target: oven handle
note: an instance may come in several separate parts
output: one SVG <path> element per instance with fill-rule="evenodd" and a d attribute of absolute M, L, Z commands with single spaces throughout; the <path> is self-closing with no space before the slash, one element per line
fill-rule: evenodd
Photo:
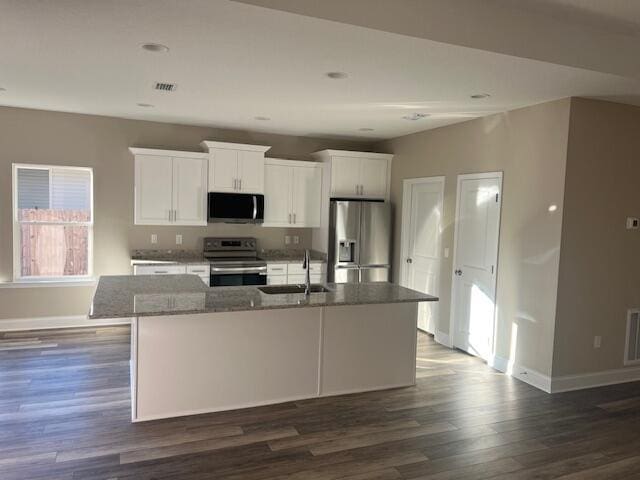
<path fill-rule="evenodd" d="M 217 267 L 211 266 L 211 273 L 215 272 L 223 274 L 226 273 L 239 273 L 237 272 L 246 273 L 267 273 L 267 266 L 261 267 Z"/>

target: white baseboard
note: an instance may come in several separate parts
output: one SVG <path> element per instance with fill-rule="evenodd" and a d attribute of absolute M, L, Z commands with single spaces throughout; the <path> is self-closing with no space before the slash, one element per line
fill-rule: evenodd
<path fill-rule="evenodd" d="M 552 378 L 528 367 L 511 362 L 506 358 L 495 355 L 486 361 L 488 365 L 495 369 L 533 386 L 547 393 L 552 393 Z"/>
<path fill-rule="evenodd" d="M 450 348 L 452 348 L 452 344 L 451 343 L 449 334 L 443 332 L 438 330 L 436 330 L 434 337 L 434 338 L 436 342 L 441 344 Z"/>
<path fill-rule="evenodd" d="M 0 331 L 11 331 L 30 330 L 77 327 L 88 327 L 114 325 L 130 324 L 131 318 L 103 319 L 90 319 L 83 315 L 77 316 L 42 317 L 32 318 L 4 319 L 0 319 Z"/>
<path fill-rule="evenodd" d="M 640 381 L 640 367 L 629 367 L 624 368 L 591 373 L 553 377 L 551 383 L 551 392 L 556 393 L 584 389 L 636 381 Z"/>

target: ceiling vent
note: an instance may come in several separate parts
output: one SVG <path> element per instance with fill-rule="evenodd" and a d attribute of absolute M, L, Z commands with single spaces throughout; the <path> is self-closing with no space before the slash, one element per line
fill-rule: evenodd
<path fill-rule="evenodd" d="M 162 82 L 156 82 L 154 85 L 154 89 L 160 91 L 168 92 L 172 92 L 176 90 L 177 88 L 177 84 Z"/>

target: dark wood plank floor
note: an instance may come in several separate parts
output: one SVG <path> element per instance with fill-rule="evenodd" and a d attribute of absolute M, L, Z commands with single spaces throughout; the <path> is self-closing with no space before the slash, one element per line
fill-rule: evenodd
<path fill-rule="evenodd" d="M 0 333 L 0 479 L 83 479 L 311 479 L 388 480 L 399 479 L 640 479 L 640 384 L 629 384 L 551 396 L 496 372 L 474 358 L 441 347 L 425 335 L 419 335 L 417 387 L 313 400 L 264 407 L 136 424 L 129 423 L 129 327 L 104 328 Z"/>

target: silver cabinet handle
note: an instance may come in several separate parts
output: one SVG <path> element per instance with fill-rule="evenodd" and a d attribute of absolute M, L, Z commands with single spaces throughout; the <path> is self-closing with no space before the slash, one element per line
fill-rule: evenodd
<path fill-rule="evenodd" d="M 288 223 L 291 224 L 292 222 L 292 216 L 290 212 L 288 215 Z"/>
<path fill-rule="evenodd" d="M 296 213 L 293 213 L 293 224 L 296 224 Z"/>
<path fill-rule="evenodd" d="M 242 179 L 240 179 L 238 180 L 239 184 L 238 190 L 240 190 L 241 192 L 242 188 Z"/>
<path fill-rule="evenodd" d="M 154 270 L 154 274 L 166 274 L 169 272 L 166 270 Z"/>
<path fill-rule="evenodd" d="M 233 189 L 236 190 L 237 190 L 237 179 L 234 178 L 233 181 Z"/>
<path fill-rule="evenodd" d="M 174 222 L 177 221 L 177 210 L 173 210 L 174 214 L 173 216 L 173 220 Z"/>
<path fill-rule="evenodd" d="M 362 184 L 360 187 L 361 192 L 360 190 L 361 195 L 364 195 L 364 187 Z"/>

